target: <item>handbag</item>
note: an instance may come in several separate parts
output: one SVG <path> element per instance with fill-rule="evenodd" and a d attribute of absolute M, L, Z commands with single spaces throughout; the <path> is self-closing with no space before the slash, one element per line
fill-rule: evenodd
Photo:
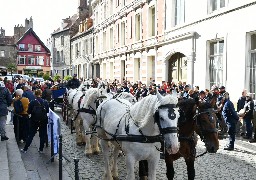
<path fill-rule="evenodd" d="M 242 109 L 238 112 L 238 116 L 240 117 L 244 117 L 245 115 L 245 111 L 246 113 L 245 108 L 244 108 Z"/>

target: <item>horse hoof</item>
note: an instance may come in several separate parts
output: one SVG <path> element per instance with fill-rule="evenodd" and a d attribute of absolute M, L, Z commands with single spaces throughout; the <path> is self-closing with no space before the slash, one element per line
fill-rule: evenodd
<path fill-rule="evenodd" d="M 100 152 L 98 151 L 93 152 L 94 155 L 99 155 Z"/>
<path fill-rule="evenodd" d="M 142 176 L 141 175 L 140 180 L 147 180 L 147 176 Z"/>
<path fill-rule="evenodd" d="M 117 177 L 113 177 L 113 180 L 119 180 L 119 178 Z"/>
<path fill-rule="evenodd" d="M 86 157 L 90 158 L 92 155 L 92 153 L 86 153 Z"/>
<path fill-rule="evenodd" d="M 79 142 L 78 141 L 77 146 L 84 146 L 86 144 L 83 142 Z"/>

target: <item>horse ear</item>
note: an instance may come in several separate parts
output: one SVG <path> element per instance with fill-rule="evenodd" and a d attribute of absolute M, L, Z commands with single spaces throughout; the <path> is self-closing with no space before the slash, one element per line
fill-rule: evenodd
<path fill-rule="evenodd" d="M 156 89 L 156 94 L 159 101 L 161 101 L 163 98 L 161 94 L 159 92 L 157 87 Z"/>

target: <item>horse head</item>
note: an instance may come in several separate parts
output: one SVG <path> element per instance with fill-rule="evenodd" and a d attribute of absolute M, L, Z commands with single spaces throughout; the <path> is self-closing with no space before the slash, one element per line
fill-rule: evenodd
<path fill-rule="evenodd" d="M 179 115 L 178 109 L 176 106 L 178 99 L 177 101 L 177 96 L 173 95 L 169 95 L 165 96 L 160 95 L 158 91 L 157 92 L 157 96 L 159 103 L 159 105 L 155 113 L 154 118 L 155 116 L 155 121 L 157 124 L 161 135 L 163 136 L 165 148 L 169 154 L 175 154 L 178 152 L 179 148 L 178 135 L 177 136 L 178 130 L 177 126 Z"/>
<path fill-rule="evenodd" d="M 217 117 L 215 113 L 214 106 L 215 105 L 217 100 L 217 96 L 215 95 L 213 95 L 213 96 L 210 101 L 211 102 L 197 102 L 197 106 L 196 123 L 196 131 L 197 133 L 204 142 L 208 152 L 212 153 L 216 153 L 219 148 L 218 132 L 216 126 Z"/>

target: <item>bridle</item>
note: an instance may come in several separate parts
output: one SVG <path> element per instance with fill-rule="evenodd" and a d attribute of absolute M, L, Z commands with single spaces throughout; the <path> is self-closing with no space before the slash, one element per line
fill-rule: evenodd
<path fill-rule="evenodd" d="M 155 123 L 157 123 L 160 133 L 160 135 L 162 138 L 163 140 L 163 136 L 166 134 L 171 133 L 177 133 L 178 131 L 178 127 L 170 127 L 162 128 L 160 122 L 159 111 L 158 109 L 162 109 L 167 108 L 168 110 L 176 108 L 176 105 L 172 104 L 165 104 L 167 105 L 163 105 L 159 106 L 154 115 Z M 173 113 L 169 114 L 169 118 L 172 120 L 176 119 L 176 115 L 173 111 Z"/>
<path fill-rule="evenodd" d="M 196 109 L 196 113 L 194 117 L 192 118 L 195 120 L 197 128 L 199 129 L 199 135 L 202 140 L 202 141 L 206 142 L 206 136 L 204 136 L 208 133 L 216 133 L 218 132 L 217 128 L 204 128 L 203 124 L 202 126 L 202 121 L 200 119 L 201 115 L 206 114 L 208 115 L 210 122 L 211 123 L 215 123 L 214 120 L 214 118 L 212 114 L 216 112 L 215 111 L 213 108 L 207 108 L 202 111 L 198 108 Z"/>

